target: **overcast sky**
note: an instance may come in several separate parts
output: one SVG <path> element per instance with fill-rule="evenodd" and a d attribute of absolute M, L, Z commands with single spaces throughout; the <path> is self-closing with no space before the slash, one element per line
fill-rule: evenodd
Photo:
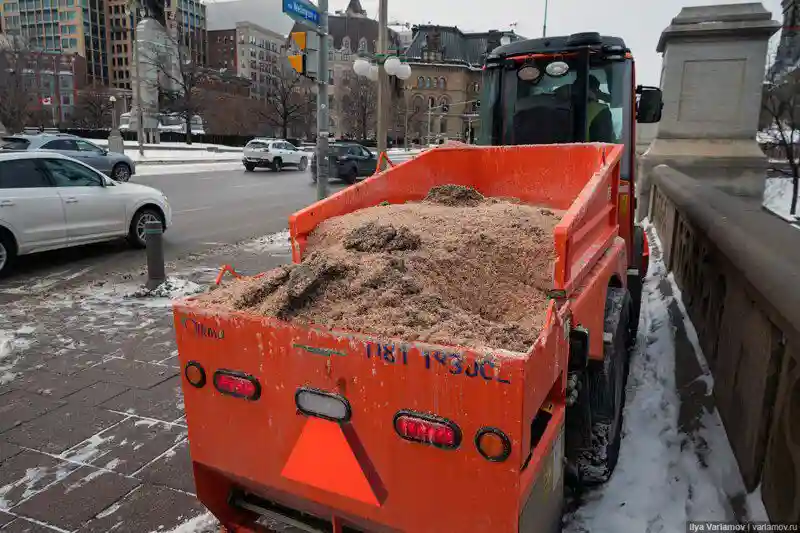
<path fill-rule="evenodd" d="M 549 0 L 547 35 L 561 35 L 585 31 L 594 31 L 622 37 L 631 49 L 637 62 L 638 84 L 659 85 L 661 59 L 655 50 L 660 34 L 684 6 L 735 3 L 746 3 L 750 0 L 604 0 Z M 466 31 L 485 31 L 491 29 L 507 29 L 516 22 L 516 32 L 530 38 L 542 36 L 545 0 L 388 0 L 390 21 L 408 22 L 414 24 L 427 23 L 456 26 Z M 783 20 L 779 0 L 763 0 L 763 4 L 776 20 Z M 360 0 L 369 17 L 377 18 L 378 0 Z M 350 0 L 329 0 L 330 11 L 344 9 Z M 276 9 L 280 9 L 280 0 L 264 0 L 265 4 L 275 2 Z M 292 24 L 287 20 L 288 28 Z"/>

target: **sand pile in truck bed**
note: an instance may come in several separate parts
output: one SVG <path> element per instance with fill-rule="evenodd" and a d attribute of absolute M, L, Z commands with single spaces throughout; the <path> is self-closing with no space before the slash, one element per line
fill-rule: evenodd
<path fill-rule="evenodd" d="M 276 268 L 260 278 L 231 281 L 199 297 L 201 305 L 221 305 L 286 320 L 309 322 L 322 326 L 417 341 L 481 348 L 497 348 L 527 352 L 543 324 L 547 305 L 546 291 L 552 286 L 552 266 L 554 258 L 553 230 L 563 213 L 519 203 L 513 199 L 485 198 L 473 189 L 449 185 L 432 189 L 425 201 L 394 205 L 379 205 L 328 220 L 319 225 L 310 236 L 303 263 Z"/>

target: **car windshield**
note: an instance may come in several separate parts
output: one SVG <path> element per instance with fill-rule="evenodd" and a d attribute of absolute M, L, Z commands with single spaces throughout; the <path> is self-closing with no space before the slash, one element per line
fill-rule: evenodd
<path fill-rule="evenodd" d="M 7 150 L 26 150 L 31 143 L 27 139 L 11 137 L 4 137 L 0 143 L 0 149 Z"/>

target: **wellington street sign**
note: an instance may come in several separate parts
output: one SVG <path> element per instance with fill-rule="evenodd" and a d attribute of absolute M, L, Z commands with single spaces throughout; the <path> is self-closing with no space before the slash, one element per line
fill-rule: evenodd
<path fill-rule="evenodd" d="M 320 22 L 320 17 L 319 12 L 316 6 L 304 0 L 282 0 L 283 12 L 295 20 L 299 22 L 315 26 L 318 26 Z"/>

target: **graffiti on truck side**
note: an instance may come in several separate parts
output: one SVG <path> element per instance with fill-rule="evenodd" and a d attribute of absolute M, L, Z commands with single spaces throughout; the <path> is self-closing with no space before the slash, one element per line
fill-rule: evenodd
<path fill-rule="evenodd" d="M 447 369 L 451 375 L 462 375 L 468 378 L 475 378 L 487 381 L 494 381 L 504 384 L 510 384 L 510 379 L 501 375 L 501 368 L 492 360 L 468 360 L 461 354 L 456 352 L 450 353 L 438 350 L 431 351 L 420 349 L 421 361 L 414 363 L 409 356 L 409 349 L 406 345 L 384 344 L 366 342 L 365 347 L 365 355 L 367 359 L 378 359 L 390 364 L 398 364 L 406 366 L 412 364 L 421 364 L 427 371 L 439 366 Z"/>
<path fill-rule="evenodd" d="M 194 319 L 187 317 L 181 317 L 181 324 L 184 329 L 188 329 L 195 332 L 195 334 L 201 337 L 216 339 L 221 340 L 224 338 L 224 330 L 220 329 L 218 330 L 204 324 Z"/>

